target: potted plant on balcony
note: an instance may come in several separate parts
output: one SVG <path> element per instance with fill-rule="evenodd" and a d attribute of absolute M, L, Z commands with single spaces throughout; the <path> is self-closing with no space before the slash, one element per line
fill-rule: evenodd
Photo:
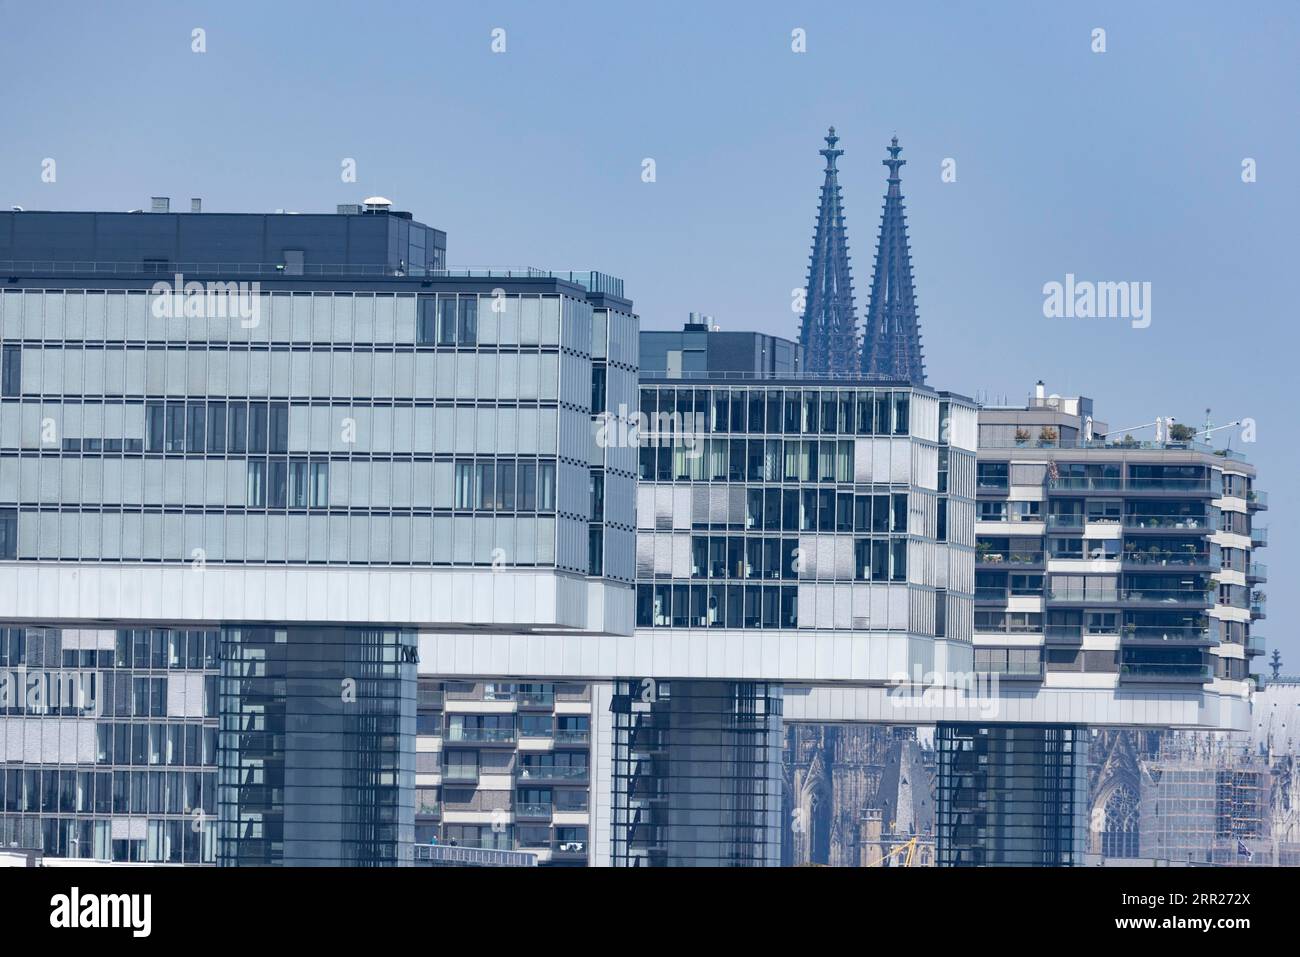
<path fill-rule="evenodd" d="M 1170 426 L 1169 433 L 1170 442 L 1184 443 L 1189 442 L 1194 438 L 1196 431 L 1192 426 L 1180 423 L 1175 423 Z"/>
<path fill-rule="evenodd" d="M 1015 440 L 1017 446 L 1024 446 L 1030 441 L 1030 435 L 1029 431 L 1021 427 L 1017 427 L 1014 434 Z"/>
<path fill-rule="evenodd" d="M 1055 445 L 1058 439 L 1058 431 L 1053 427 L 1049 426 L 1045 426 L 1040 429 L 1038 438 L 1040 447 L 1052 446 Z"/>

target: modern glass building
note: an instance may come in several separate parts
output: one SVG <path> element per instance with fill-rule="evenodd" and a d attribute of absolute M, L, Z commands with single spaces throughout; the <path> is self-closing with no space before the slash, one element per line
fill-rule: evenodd
<path fill-rule="evenodd" d="M 945 667 L 949 648 L 969 649 L 974 565 L 974 406 L 969 401 L 908 384 L 735 369 L 719 362 L 705 371 L 674 376 L 651 368 L 641 370 L 640 414 L 646 430 L 641 440 L 637 511 L 637 629 L 698 632 L 748 630 L 869 634 L 883 656 L 876 675 L 881 682 L 910 672 L 913 665 Z"/>
<path fill-rule="evenodd" d="M 631 633 L 634 450 L 597 448 L 592 436 L 600 404 L 634 404 L 636 322 L 619 280 L 598 273 L 446 270 L 445 236 L 378 200 L 328 216 L 172 213 L 0 213 L 0 566 L 1 655 L 23 681 L 75 669 L 106 696 L 100 713 L 79 705 L 47 716 L 20 700 L 0 708 L 0 838 L 53 855 L 162 862 L 290 864 L 387 864 L 411 861 L 416 825 L 417 636 L 467 630 Z M 447 733 L 469 733 L 458 718 Z"/>
<path fill-rule="evenodd" d="M 47 856 L 175 864 L 215 863 L 217 708 L 219 633 L 212 629 L 9 626 L 0 631 L 0 848 L 40 849 Z"/>
<path fill-rule="evenodd" d="M 453 847 L 525 852 L 544 865 L 582 866 L 591 862 L 592 730 L 600 715 L 595 714 L 591 685 L 581 683 L 486 681 L 441 681 L 421 678 L 419 685 L 416 749 L 415 837 L 417 850 L 428 847 Z"/>
<path fill-rule="evenodd" d="M 1025 407 L 982 408 L 979 419 L 977 558 L 974 623 L 975 669 L 1026 695 L 1046 693 L 1067 704 L 1054 710 L 1060 725 L 939 724 L 936 737 L 939 759 L 938 855 L 940 864 L 1077 864 L 1082 861 L 1085 802 L 1078 791 L 1088 740 L 1080 717 L 1092 724 L 1177 725 L 1247 728 L 1252 658 L 1263 651 L 1251 623 L 1263 615 L 1263 595 L 1252 588 L 1264 575 L 1252 551 L 1266 539 L 1252 519 L 1268 500 L 1254 487 L 1255 472 L 1240 453 L 1210 448 L 1195 429 L 1142 442 L 1129 435 L 1108 435 L 1087 397 L 1047 396 L 1041 382 Z"/>
<path fill-rule="evenodd" d="M 1086 853 L 1088 745 L 1087 729 L 1063 724 L 974 725 L 939 724 L 935 737 L 938 800 L 936 805 L 937 861 L 938 866 L 1080 866 Z"/>
<path fill-rule="evenodd" d="M 721 333 L 695 320 L 680 333 L 643 332 L 636 549 L 637 641 L 664 650 L 649 676 L 619 679 L 614 688 L 612 854 L 615 866 L 779 864 L 782 826 L 780 761 L 784 678 L 887 686 L 970 669 L 974 557 L 975 408 L 968 400 L 902 382 L 802 375 L 797 344 L 757 334 Z M 733 679 L 752 666 L 756 681 L 695 680 L 711 666 Z"/>
<path fill-rule="evenodd" d="M 1250 688 L 1250 660 L 1263 651 L 1252 624 L 1264 616 L 1264 595 L 1254 587 L 1265 575 L 1253 552 L 1267 540 L 1255 519 L 1268 500 L 1255 486 L 1255 470 L 1240 453 L 1207 446 L 1199 434 L 1148 442 L 1106 433 L 1106 424 L 1093 420 L 1091 399 L 1042 395 L 1042 387 L 1025 407 L 980 410 L 975 631 L 976 667 L 1000 674 L 1001 680 L 1063 688 L 1093 686 L 1210 698 L 1223 706 L 1222 726 L 1235 727 Z"/>
<path fill-rule="evenodd" d="M 1191 444 L 1068 441 L 1091 427 L 1083 405 L 981 411 L 965 398 L 899 379 L 807 375 L 795 342 L 716 329 L 707 319 L 643 338 L 620 281 L 603 273 L 446 269 L 444 235 L 375 200 L 300 229 L 301 217 L 226 217 L 209 214 L 0 213 L 0 486 L 0 841 L 58 856 L 164 863 L 349 864 L 463 863 L 474 849 L 505 865 L 522 853 L 545 864 L 771 864 L 780 860 L 780 735 L 784 719 L 936 724 L 950 756 L 940 800 L 938 856 L 949 863 L 1069 862 L 1077 821 L 1042 818 L 1002 799 L 1007 786 L 1073 795 L 1086 724 L 1244 727 L 1253 622 L 1264 615 L 1255 516 L 1267 503 L 1243 460 Z M 997 677 L 991 696 L 963 694 L 964 677 Z M 935 702 L 897 692 L 938 689 L 957 696 Z"/>

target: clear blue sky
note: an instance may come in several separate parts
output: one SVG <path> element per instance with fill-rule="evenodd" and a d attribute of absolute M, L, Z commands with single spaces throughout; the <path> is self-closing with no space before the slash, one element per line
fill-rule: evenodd
<path fill-rule="evenodd" d="M 1237 6 L 1207 3 L 732 3 L 88 3 L 0 1 L 1 202 L 48 209 L 128 209 L 147 205 L 149 195 L 202 196 L 207 210 L 326 210 L 379 192 L 448 234 L 451 264 L 597 268 L 623 277 L 646 327 L 676 326 L 690 309 L 709 312 L 725 327 L 795 335 L 789 292 L 803 284 L 821 177 L 820 136 L 834 123 L 847 153 L 840 162 L 861 309 L 865 301 L 884 179 L 883 148 L 895 132 L 905 149 L 903 177 L 930 381 L 939 388 L 1022 397 L 1040 376 L 1052 391 L 1093 395 L 1101 418 L 1118 427 L 1172 414 L 1184 421 L 1254 417 L 1259 441 L 1246 448 L 1270 491 L 1269 618 L 1257 628 L 1300 674 L 1297 526 L 1295 383 L 1297 226 L 1300 222 L 1300 5 L 1281 0 Z M 1083 279 L 1151 281 L 1153 324 L 1140 331 L 1119 320 L 1045 320 L 1041 286 L 1070 272 Z M 357 159 L 358 183 L 340 182 L 343 158 Z M 192 28 L 206 29 L 207 53 L 191 53 Z M 1244 157 L 1257 160 L 1258 182 L 1240 181 Z M 57 160 L 57 182 L 40 182 L 43 158 Z M 940 182 L 940 162 L 956 159 L 957 182 Z M 1106 29 L 1107 53 L 1090 51 L 1094 27 Z M 791 52 L 792 29 L 806 30 L 807 53 Z M 490 51 L 494 27 L 506 30 L 506 53 Z M 657 182 L 641 182 L 641 161 L 655 159 Z"/>

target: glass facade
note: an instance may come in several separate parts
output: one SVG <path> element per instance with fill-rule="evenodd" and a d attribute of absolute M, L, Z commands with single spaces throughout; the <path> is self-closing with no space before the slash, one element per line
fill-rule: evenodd
<path fill-rule="evenodd" d="M 612 836 L 613 866 L 780 866 L 782 815 L 782 686 L 764 682 L 660 681 L 641 679 L 616 681 L 613 701 L 614 721 Z"/>
<path fill-rule="evenodd" d="M 532 853 L 546 866 L 582 866 L 590 863 L 593 721 L 591 686 L 579 683 L 442 681 L 422 678 L 419 682 L 417 726 L 415 839 L 417 848 L 435 845 Z"/>
<path fill-rule="evenodd" d="M 1078 673 L 1106 674 L 1127 685 L 1204 685 L 1216 679 L 1245 680 L 1249 658 L 1260 651 L 1251 641 L 1252 620 L 1263 615 L 1251 586 L 1252 477 L 1247 467 L 1201 451 L 1177 447 L 1127 449 L 1124 444 L 1099 441 L 1093 447 L 1043 448 L 1018 453 L 1001 446 L 980 449 L 975 631 L 977 669 L 1017 680 L 1059 683 Z"/>
<path fill-rule="evenodd" d="M 593 443 L 594 414 L 635 404 L 637 322 L 627 302 L 604 297 L 595 310 L 577 279 L 442 275 L 426 280 L 286 282 L 267 268 L 266 290 L 229 285 L 193 300 L 151 288 L 146 280 L 30 281 L 0 295 L 0 559 L 106 567 L 172 563 L 187 569 L 291 566 L 546 570 L 579 578 L 633 580 L 635 449 Z M 404 864 L 415 838 L 414 631 L 296 627 L 288 621 L 195 632 L 175 628 L 146 631 L 142 653 L 127 638 L 125 659 L 105 633 L 18 627 L 4 634 L 55 636 L 0 642 L 0 654 L 14 669 L 69 656 L 94 659 L 110 701 L 112 723 L 5 712 L 0 717 L 0 835 L 53 856 L 234 864 Z M 506 729 L 475 717 L 445 730 L 479 743 Z M 565 714 L 551 730 L 566 754 L 589 732 Z M 518 773 L 556 779 L 554 756 L 528 756 Z M 566 829 L 558 856 L 585 860 L 586 836 Z M 73 720 L 86 724 L 56 747 L 53 730 Z M 551 795 L 568 812 L 581 802 Z M 222 719 L 218 799 L 218 714 Z"/>
<path fill-rule="evenodd" d="M 938 866 L 1073 866 L 1082 864 L 1086 848 L 1088 736 L 1085 728 L 1066 725 L 988 725 L 940 724 L 936 726 L 937 778 L 936 836 Z"/>
<path fill-rule="evenodd" d="M 640 411 L 644 430 L 639 454 L 637 569 L 637 628 L 818 629 L 879 629 L 969 639 L 974 511 L 974 454 L 947 442 L 951 402 L 927 391 L 784 384 L 722 385 L 719 381 L 685 389 L 672 382 L 642 382 Z"/>
<path fill-rule="evenodd" d="M 4 344 L 4 400 L 0 405 L 0 504 L 6 505 L 0 544 L 18 560 L 475 566 L 503 559 L 513 566 L 588 571 L 592 308 L 587 302 L 565 295 L 327 292 L 257 294 L 255 326 L 227 316 L 172 318 L 155 316 L 156 296 L 142 290 L 30 289 L 0 293 L 0 336 Z M 626 394 L 635 347 L 614 357 L 614 388 Z"/>
<path fill-rule="evenodd" d="M 38 849 L 48 856 L 135 863 L 212 864 L 215 860 L 218 634 L 210 630 L 144 629 L 65 629 L 30 626 L 0 628 L 0 846 Z"/>
<path fill-rule="evenodd" d="M 218 862 L 223 865 L 331 865 L 374 866 L 410 863 L 414 836 L 414 799 L 417 650 L 415 633 L 392 630 L 240 628 L 222 631 L 220 694 Z"/>

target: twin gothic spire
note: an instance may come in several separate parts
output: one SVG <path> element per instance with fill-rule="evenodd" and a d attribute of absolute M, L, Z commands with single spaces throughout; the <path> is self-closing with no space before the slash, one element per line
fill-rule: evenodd
<path fill-rule="evenodd" d="M 836 160 L 845 152 L 835 147 L 839 139 L 831 127 L 826 138 L 827 148 L 820 150 L 827 163 L 811 257 L 800 334 L 805 371 L 816 374 L 893 379 L 919 385 L 926 382 L 899 171 L 904 162 L 896 136 L 888 149 L 891 158 L 881 161 L 889 170 L 866 321 L 859 341 L 847 237 Z"/>

